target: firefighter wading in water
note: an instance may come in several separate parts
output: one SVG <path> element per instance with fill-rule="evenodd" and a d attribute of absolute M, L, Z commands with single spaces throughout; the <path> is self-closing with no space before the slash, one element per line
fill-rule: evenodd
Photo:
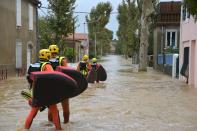
<path fill-rule="evenodd" d="M 29 68 L 28 73 L 29 74 L 34 71 L 53 71 L 53 69 L 50 63 L 49 62 L 49 61 L 51 54 L 49 50 L 47 49 L 43 49 L 39 51 L 39 57 L 40 61 L 34 64 L 31 64 Z M 56 130 L 60 130 L 62 129 L 60 124 L 60 120 L 58 110 L 56 104 L 52 105 L 49 105 L 48 109 L 51 114 L 51 119 L 55 126 Z M 40 108 L 40 107 L 35 106 L 31 106 L 31 109 L 25 121 L 24 129 L 25 127 L 25 129 L 29 129 L 33 121 L 33 120 L 37 114 Z M 30 79 L 27 81 L 31 83 L 29 84 L 32 84 Z M 31 101 L 31 100 L 32 99 L 28 100 Z M 30 101 L 29 103 L 31 103 Z"/>
<path fill-rule="evenodd" d="M 89 59 L 88 55 L 84 55 L 82 59 L 82 61 L 80 61 L 77 67 L 77 70 L 81 72 L 86 78 L 88 74 L 88 72 L 89 72 L 91 68 L 91 64 L 89 63 Z"/>
<path fill-rule="evenodd" d="M 49 46 L 49 49 L 51 53 L 51 57 L 49 61 L 51 64 L 54 70 L 55 70 L 57 66 L 67 66 L 67 59 L 65 57 L 59 56 L 58 57 L 59 51 L 59 49 L 57 45 L 53 44 Z M 69 99 L 66 99 L 62 101 L 61 104 L 63 109 L 63 113 L 64 123 L 68 123 L 69 121 L 69 117 L 70 113 L 69 108 Z M 52 116 L 50 110 L 48 113 L 48 120 L 51 121 L 52 121 Z"/>

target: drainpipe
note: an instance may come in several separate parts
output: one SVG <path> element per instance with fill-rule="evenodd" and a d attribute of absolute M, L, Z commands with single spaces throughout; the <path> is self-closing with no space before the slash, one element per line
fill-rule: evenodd
<path fill-rule="evenodd" d="M 164 50 L 165 46 L 164 37 L 164 30 L 162 25 L 162 34 L 161 39 L 162 51 L 163 57 L 163 61 L 162 66 L 163 64 L 162 69 L 163 67 L 163 71 L 164 73 L 165 61 L 165 55 Z"/>
<path fill-rule="evenodd" d="M 41 6 L 41 3 L 38 3 L 38 5 L 36 5 L 36 61 L 40 60 L 38 58 L 38 56 L 40 48 L 39 35 L 39 25 L 38 12 L 38 8 L 42 7 Z"/>
<path fill-rule="evenodd" d="M 73 17 L 73 64 L 75 61 L 75 21 Z"/>
<path fill-rule="evenodd" d="M 97 57 L 97 48 L 96 50 L 97 46 L 96 48 L 97 44 L 97 42 L 96 38 L 97 40 L 96 33 L 95 31 L 95 37 L 94 35 L 95 39 L 95 56 L 93 57 Z"/>

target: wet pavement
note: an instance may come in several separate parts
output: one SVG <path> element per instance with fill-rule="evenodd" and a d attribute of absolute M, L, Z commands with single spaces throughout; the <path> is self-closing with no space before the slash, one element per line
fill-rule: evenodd
<path fill-rule="evenodd" d="M 71 112 L 70 121 L 67 125 L 62 123 L 62 128 L 66 131 L 159 131 L 197 131 L 197 89 L 188 86 L 183 82 L 176 79 L 172 79 L 168 76 L 150 69 L 147 73 L 132 73 L 130 62 L 125 60 L 120 56 L 111 55 L 103 58 L 102 64 L 107 71 L 108 77 L 107 81 L 97 84 L 90 84 L 87 90 L 79 96 L 70 99 L 70 108 Z M 29 107 L 25 100 L 20 95 L 21 90 L 27 87 L 27 83 L 25 78 L 9 78 L 8 80 L 0 81 L 0 131 L 15 131 L 13 130 L 21 131 L 29 109 Z M 47 121 L 47 111 L 39 112 L 34 120 L 30 130 L 33 131 L 53 131 L 55 130 L 53 125 Z M 59 106 L 61 121 L 63 120 L 61 106 Z"/>

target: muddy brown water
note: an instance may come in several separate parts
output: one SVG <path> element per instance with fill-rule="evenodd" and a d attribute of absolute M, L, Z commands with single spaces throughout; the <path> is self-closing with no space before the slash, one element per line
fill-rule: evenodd
<path fill-rule="evenodd" d="M 159 131 L 197 131 L 197 90 L 176 79 L 172 79 L 168 76 L 150 69 L 147 73 L 133 73 L 131 69 L 130 62 L 124 59 L 120 56 L 111 55 L 103 58 L 102 64 L 107 71 L 108 77 L 107 81 L 97 84 L 89 84 L 88 89 L 79 96 L 70 99 L 70 111 L 71 109 L 70 121 L 67 125 L 62 123 L 62 128 L 66 131 Z M 0 82 L 0 131 L 22 131 L 24 122 L 30 108 L 24 99 L 20 95 L 21 90 L 27 87 L 27 83 L 25 78 L 10 78 Z M 47 121 L 47 111 L 38 113 L 30 129 L 32 131 L 54 131 L 55 129 L 53 125 Z M 62 115 L 62 110 L 60 105 L 58 105 L 60 112 L 61 121 L 63 120 Z"/>

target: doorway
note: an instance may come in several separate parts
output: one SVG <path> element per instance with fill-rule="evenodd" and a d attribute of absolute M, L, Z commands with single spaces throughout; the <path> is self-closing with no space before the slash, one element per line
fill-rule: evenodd
<path fill-rule="evenodd" d="M 187 82 L 188 84 L 189 72 L 189 47 L 185 47 L 184 50 L 184 54 L 182 67 L 180 72 L 181 74 L 182 75 L 186 77 L 187 78 Z"/>
<path fill-rule="evenodd" d="M 32 46 L 33 45 L 29 44 L 27 46 L 27 70 L 32 62 Z"/>

